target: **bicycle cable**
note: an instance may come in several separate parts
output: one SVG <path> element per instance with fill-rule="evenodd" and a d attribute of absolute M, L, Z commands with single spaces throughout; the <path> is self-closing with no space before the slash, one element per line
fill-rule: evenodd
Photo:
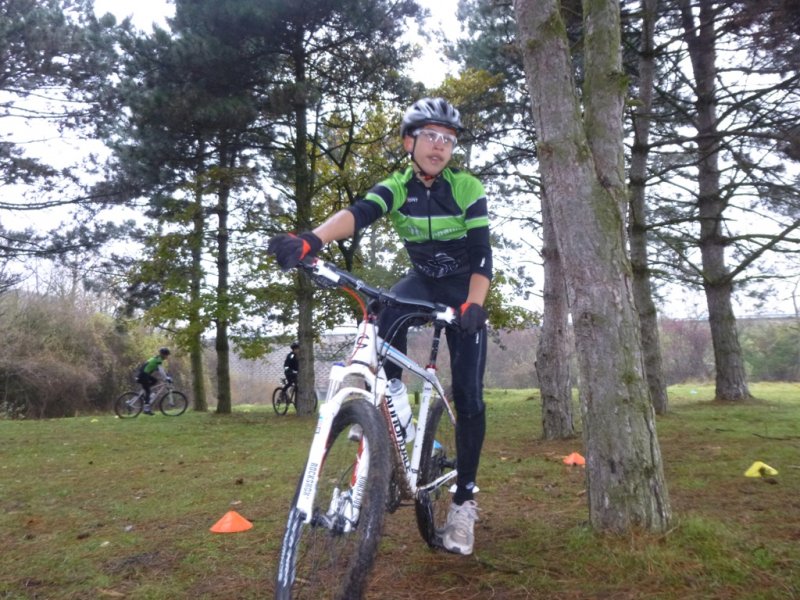
<path fill-rule="evenodd" d="M 406 321 L 421 319 L 427 324 L 432 321 L 432 314 L 425 312 L 417 311 L 402 315 L 392 323 L 386 333 L 386 337 L 383 340 L 383 345 L 378 350 L 378 369 L 382 368 L 385 364 L 388 357 L 384 353 L 386 348 L 393 345 L 394 340 L 400 332 Z M 339 287 L 356 300 L 361 310 L 363 319 L 366 320 L 371 317 L 367 308 L 367 304 L 362 296 L 350 287 L 345 285 Z M 385 305 L 385 303 L 381 303 L 379 299 L 375 299 L 381 304 Z M 407 326 L 410 327 L 411 323 Z"/>
<path fill-rule="evenodd" d="M 411 321 L 416 319 L 423 318 L 427 321 L 431 321 L 429 313 L 418 312 L 414 312 L 403 315 L 394 321 L 387 331 L 386 338 L 383 339 L 383 344 L 379 350 L 378 355 L 378 369 L 384 366 L 388 357 L 385 353 L 385 348 L 393 345 L 394 339 L 400 332 L 406 321 Z M 411 323 L 407 326 L 410 327 Z"/>

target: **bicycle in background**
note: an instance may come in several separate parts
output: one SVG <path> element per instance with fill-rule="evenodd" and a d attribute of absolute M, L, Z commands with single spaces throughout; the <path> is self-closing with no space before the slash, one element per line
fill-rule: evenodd
<path fill-rule="evenodd" d="M 285 415 L 287 412 L 290 405 L 295 403 L 297 388 L 295 383 L 289 382 L 284 377 L 281 381 L 283 384 L 275 389 L 272 396 L 272 403 L 275 413 L 279 415 Z"/>
<path fill-rule="evenodd" d="M 455 416 L 435 372 L 442 328 L 456 323 L 456 313 L 451 307 L 405 298 L 371 287 L 348 272 L 315 258 L 298 265 L 321 287 L 341 287 L 359 301 L 363 315 L 350 357 L 332 367 L 326 399 L 321 405 L 307 461 L 292 501 L 278 562 L 274 597 L 279 600 L 306 598 L 361 598 L 378 550 L 385 512 L 394 512 L 405 501 L 413 501 L 419 534 L 432 547 L 439 547 L 456 478 Z M 434 328 L 428 365 L 423 368 L 377 335 L 377 316 L 382 306 L 402 305 L 414 308 L 414 312 L 401 318 L 387 333 L 387 341 L 406 319 L 434 323 Z M 402 367 L 406 373 L 423 381 L 416 428 L 400 416 L 410 409 L 399 393 L 387 383 L 383 366 L 386 359 Z"/>
<path fill-rule="evenodd" d="M 161 382 L 151 390 L 151 397 L 157 399 L 150 404 L 158 409 L 166 416 L 180 416 L 188 409 L 188 399 L 184 393 L 174 389 L 171 382 Z M 143 411 L 145 394 L 143 389 L 139 391 L 128 391 L 119 396 L 114 404 L 114 409 L 117 416 L 121 418 L 135 418 Z"/>
<path fill-rule="evenodd" d="M 295 404 L 295 411 L 297 408 L 296 400 L 297 390 L 297 383 L 289 382 L 283 377 L 282 385 L 274 390 L 272 397 L 272 403 L 274 411 L 278 415 L 285 415 L 290 405 Z M 316 412 L 318 405 L 318 400 L 315 394 L 314 401 L 314 406 L 313 411 Z"/>

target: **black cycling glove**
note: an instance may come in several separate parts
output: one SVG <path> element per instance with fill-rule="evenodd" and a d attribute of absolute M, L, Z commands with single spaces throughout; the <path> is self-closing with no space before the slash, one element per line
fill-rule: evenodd
<path fill-rule="evenodd" d="M 483 329 L 486 324 L 487 318 L 487 313 L 481 305 L 469 302 L 466 302 L 461 305 L 459 313 L 459 325 L 462 330 L 469 334 L 474 334 Z"/>
<path fill-rule="evenodd" d="M 319 237 L 311 232 L 303 232 L 299 236 L 292 234 L 280 234 L 274 237 L 269 240 L 267 249 L 268 253 L 274 255 L 278 263 L 283 270 L 288 270 L 298 265 L 306 256 L 314 256 L 322 248 L 323 244 Z"/>

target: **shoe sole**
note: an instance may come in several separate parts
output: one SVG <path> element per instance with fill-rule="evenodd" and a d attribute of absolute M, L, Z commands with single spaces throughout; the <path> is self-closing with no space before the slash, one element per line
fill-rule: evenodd
<path fill-rule="evenodd" d="M 462 555 L 469 555 L 473 553 L 473 546 L 466 547 L 452 542 L 449 545 L 448 542 L 443 535 L 442 540 L 442 547 L 447 551 L 451 553 Z"/>
<path fill-rule="evenodd" d="M 463 548 L 457 546 L 449 547 L 443 544 L 443 548 L 447 551 L 451 553 L 466 556 L 470 555 L 474 552 L 472 548 L 468 548 L 466 552 Z"/>

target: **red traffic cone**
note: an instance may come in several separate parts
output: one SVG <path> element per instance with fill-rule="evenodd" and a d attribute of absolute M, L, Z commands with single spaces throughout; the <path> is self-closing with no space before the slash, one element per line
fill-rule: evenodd
<path fill-rule="evenodd" d="M 252 528 L 253 524 L 235 511 L 229 511 L 215 524 L 210 529 L 211 532 L 218 533 L 229 533 L 242 532 Z"/>

